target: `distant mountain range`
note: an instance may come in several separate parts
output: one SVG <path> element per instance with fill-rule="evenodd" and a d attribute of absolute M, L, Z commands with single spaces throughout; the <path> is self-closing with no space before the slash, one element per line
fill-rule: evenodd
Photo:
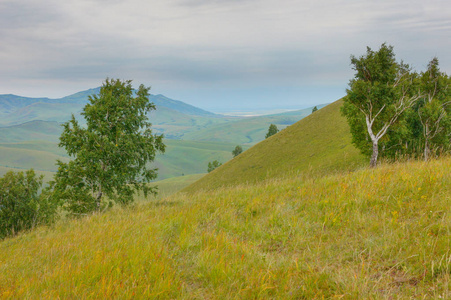
<path fill-rule="evenodd" d="M 156 105 L 156 111 L 152 111 L 149 115 L 153 130 L 157 133 L 164 134 L 167 139 L 179 139 L 205 141 L 225 142 L 241 144 L 253 144 L 262 140 L 268 127 L 272 122 L 280 128 L 284 128 L 296 122 L 311 113 L 311 108 L 274 115 L 253 117 L 240 117 L 215 114 L 180 101 L 171 99 L 163 95 L 150 95 L 150 101 Z M 43 98 L 31 98 L 12 95 L 0 95 L 0 142 L 17 142 L 33 140 L 57 141 L 61 131 L 60 124 L 69 120 L 73 113 L 83 125 L 83 119 L 80 114 L 90 95 L 97 94 L 101 91 L 99 87 L 57 99 Z"/>
<path fill-rule="evenodd" d="M 10 94 L 0 95 L 0 127 L 9 126 L 37 120 L 44 121 L 49 121 L 64 122 L 68 120 L 72 114 L 79 115 L 87 101 L 89 96 L 100 92 L 100 87 L 80 92 L 61 98 L 56 99 L 44 98 L 32 98 L 19 96 Z M 213 113 L 209 112 L 180 101 L 171 99 L 159 94 L 160 95 L 150 95 L 150 101 L 154 103 L 158 110 L 165 109 L 190 116 L 219 117 Z"/>

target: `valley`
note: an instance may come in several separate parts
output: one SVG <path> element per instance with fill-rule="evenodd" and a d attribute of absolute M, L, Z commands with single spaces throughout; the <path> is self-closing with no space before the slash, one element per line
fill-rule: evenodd
<path fill-rule="evenodd" d="M 240 117 L 218 115 L 187 104 L 181 101 L 173 100 L 162 95 L 151 95 L 150 100 L 155 104 L 156 110 L 151 112 L 149 117 L 155 133 L 164 135 L 167 149 L 165 154 L 159 154 L 153 165 L 159 169 L 158 180 L 193 174 L 206 174 L 208 162 L 216 160 L 224 163 L 232 158 L 231 152 L 237 144 L 246 149 L 263 139 L 269 125 L 273 123 L 282 129 L 296 122 L 311 113 L 311 108 L 279 114 L 246 118 Z M 69 159 L 64 150 L 58 147 L 58 143 L 62 130 L 61 124 L 69 119 L 73 113 L 78 120 L 82 120 L 79 114 L 82 108 L 87 102 L 88 95 L 99 92 L 99 88 L 81 92 L 59 99 L 37 98 L 28 98 L 11 95 L 0 95 L 0 106 L 3 116 L 0 120 L 0 167 L 0 176 L 12 169 L 21 170 L 32 168 L 39 172 L 45 172 L 47 181 L 50 177 L 50 173 L 56 171 L 56 160 L 68 161 Z"/>

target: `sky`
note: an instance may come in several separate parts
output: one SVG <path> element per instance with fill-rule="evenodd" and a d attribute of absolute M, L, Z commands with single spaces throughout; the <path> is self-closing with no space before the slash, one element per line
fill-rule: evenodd
<path fill-rule="evenodd" d="M 211 0 L 78 0 L 71 1 L 51 0 L 0 0 L 0 94 L 13 94 L 30 97 L 43 97 L 58 98 L 101 85 L 106 78 L 131 79 L 136 87 L 142 84 L 150 86 L 152 94 L 161 94 L 215 112 L 278 109 L 298 109 L 335 101 L 346 94 L 347 85 L 354 73 L 350 65 L 350 55 L 362 56 L 368 46 L 376 51 L 384 42 L 393 46 L 397 59 L 409 63 L 416 71 L 423 71 L 434 56 L 439 57 L 441 70 L 451 75 L 451 1 L 447 0 Z"/>

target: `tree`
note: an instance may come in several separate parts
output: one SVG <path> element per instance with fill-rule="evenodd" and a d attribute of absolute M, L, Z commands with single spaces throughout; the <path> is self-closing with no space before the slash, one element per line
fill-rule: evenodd
<path fill-rule="evenodd" d="M 208 163 L 208 167 L 207 169 L 208 173 L 209 173 L 218 167 L 222 165 L 223 164 L 216 160 L 212 161 L 214 162 L 210 162 Z"/>
<path fill-rule="evenodd" d="M 429 62 L 427 71 L 421 74 L 420 83 L 421 87 L 425 94 L 418 105 L 417 112 L 422 129 L 423 153 L 424 160 L 428 160 L 434 147 L 436 151 L 446 149 L 450 147 L 451 119 L 450 114 L 451 92 L 447 75 L 440 71 L 438 58 L 435 57 Z"/>
<path fill-rule="evenodd" d="M 64 147 L 73 160 L 68 163 L 58 162 L 59 167 L 52 186 L 54 192 L 54 196 L 63 200 L 67 209 L 76 215 L 83 214 L 94 211 L 99 211 L 107 204 L 102 201 L 105 195 L 110 200 L 108 204 L 112 205 L 111 200 L 124 205 L 133 201 L 133 195 L 137 192 L 142 191 L 146 197 L 150 193 L 156 194 L 156 189 L 145 184 L 157 177 L 157 169 L 148 168 L 148 164 L 154 160 L 157 152 L 164 153 L 163 135 L 152 135 L 151 126 L 147 116 L 150 111 L 155 110 L 155 105 L 149 102 L 149 89 L 141 84 L 138 90 L 134 91 L 131 84 L 131 80 L 123 81 L 106 79 L 98 95 L 89 96 L 89 102 L 83 109 L 81 115 L 86 119 L 86 127 L 81 127 L 73 115 L 71 120 L 63 124 L 64 129 L 60 139 L 59 147 Z"/>
<path fill-rule="evenodd" d="M 242 153 L 243 151 L 242 147 L 238 145 L 237 145 L 233 151 L 232 150 L 233 157 L 235 157 Z"/>
<path fill-rule="evenodd" d="M 391 127 L 395 125 L 398 120 L 406 110 L 414 105 L 422 96 L 418 91 L 416 83 L 416 73 L 412 73 L 408 65 L 396 62 L 393 47 L 383 44 L 378 51 L 373 51 L 368 46 L 366 55 L 359 57 L 351 56 L 351 63 L 356 72 L 354 77 L 350 81 L 342 112 L 346 117 L 350 126 L 354 144 L 365 154 L 371 153 L 370 167 L 376 167 L 379 151 L 379 142 L 386 134 Z"/>
<path fill-rule="evenodd" d="M 32 228 L 39 224 L 49 223 L 53 221 L 56 214 L 57 206 L 53 203 L 47 202 L 48 198 L 43 197 L 39 197 L 38 192 L 42 185 L 43 176 L 37 176 L 32 169 L 25 172 L 18 172 L 8 171 L 0 180 L 0 239 L 10 235 L 14 235 L 20 231 Z"/>
<path fill-rule="evenodd" d="M 268 131 L 265 137 L 266 138 L 267 138 L 275 134 L 279 131 L 276 125 L 274 124 L 270 124 L 269 129 L 268 127 Z"/>
<path fill-rule="evenodd" d="M 316 112 L 318 109 L 316 105 L 312 110 L 312 113 Z"/>

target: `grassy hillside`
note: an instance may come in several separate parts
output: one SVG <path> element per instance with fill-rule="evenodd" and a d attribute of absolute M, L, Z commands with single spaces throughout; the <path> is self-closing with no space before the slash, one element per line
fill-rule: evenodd
<path fill-rule="evenodd" d="M 451 295 L 451 221 L 449 210 L 451 203 L 451 158 L 438 161 L 388 165 L 372 170 L 363 170 L 308 180 L 302 177 L 294 177 L 187 196 L 177 195 L 158 202 L 149 202 L 127 210 L 116 209 L 104 214 L 58 224 L 52 228 L 39 228 L 29 233 L 0 242 L 0 298 L 125 299 L 431 299 L 449 299 Z"/>
<path fill-rule="evenodd" d="M 158 177 L 159 180 L 191 174 L 195 174 L 206 173 L 208 164 L 211 161 L 217 160 L 223 163 L 231 159 L 232 157 L 232 151 L 236 145 L 230 143 L 208 142 L 189 141 L 179 140 L 164 140 L 165 144 L 167 145 L 166 152 L 162 155 L 158 154 L 155 161 L 152 165 L 155 167 L 159 168 Z"/>
<path fill-rule="evenodd" d="M 57 159 L 65 162 L 69 161 L 69 158 L 60 156 L 55 154 L 44 151 L 32 150 L 15 148 L 3 147 L 0 146 L 0 166 L 9 167 L 15 168 L 26 169 L 32 168 L 36 170 L 45 171 L 55 172 L 57 169 L 56 163 Z"/>
<path fill-rule="evenodd" d="M 228 142 L 240 144 L 254 144 L 263 140 L 264 140 L 270 124 L 276 124 L 279 130 L 293 124 L 311 114 L 312 108 L 308 108 L 306 109 L 278 114 L 277 114 L 254 117 L 248 117 L 241 119 L 218 124 L 211 124 L 210 126 L 194 131 L 188 132 L 183 135 L 183 139 L 205 141 L 215 141 Z M 324 105 L 318 106 L 323 107 Z"/>
<path fill-rule="evenodd" d="M 251 183 L 261 181 L 270 178 L 287 176 L 287 174 L 294 174 L 305 172 L 327 173 L 328 171 L 345 170 L 350 170 L 365 164 L 366 160 L 351 143 L 351 136 L 345 118 L 341 116 L 339 109 L 342 104 L 341 99 L 323 108 L 256 145 L 188 187 L 185 191 L 190 191 L 214 189 L 224 185 L 229 186 L 247 182 Z"/>
<path fill-rule="evenodd" d="M 62 132 L 62 128 L 60 124 L 56 122 L 38 121 L 33 121 L 7 127 L 0 127 L 0 143 L 16 143 L 26 141 L 41 141 L 52 142 L 57 143 Z"/>
<path fill-rule="evenodd" d="M 143 195 L 137 196 L 136 201 L 145 201 L 157 199 L 160 200 L 165 198 L 178 192 L 189 185 L 193 183 L 206 174 L 191 174 L 189 175 L 181 176 L 177 177 L 173 177 L 166 179 L 150 183 L 151 186 L 158 186 L 158 194 L 156 197 L 150 196 L 146 199 Z"/>
<path fill-rule="evenodd" d="M 157 156 L 155 161 L 152 165 L 159 168 L 158 177 L 159 180 L 191 174 L 197 174 L 206 173 L 208 162 L 215 160 L 225 162 L 232 158 L 232 151 L 236 145 L 227 143 L 172 140 L 165 139 L 165 143 L 167 146 L 165 154 Z M 0 166 L 7 167 L 20 170 L 33 168 L 38 171 L 54 172 L 58 169 L 55 164 L 57 159 L 64 161 L 69 161 L 64 149 L 58 147 L 56 143 L 41 141 L 26 141 L 17 143 L 0 143 Z"/>

